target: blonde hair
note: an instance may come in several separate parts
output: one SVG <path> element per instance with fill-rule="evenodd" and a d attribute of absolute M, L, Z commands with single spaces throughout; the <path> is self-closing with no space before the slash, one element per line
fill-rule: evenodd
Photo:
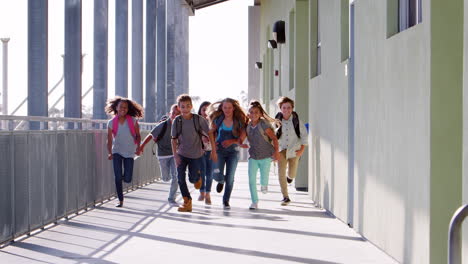
<path fill-rule="evenodd" d="M 214 121 L 223 114 L 222 107 L 224 103 L 230 103 L 234 106 L 233 119 L 233 135 L 237 137 L 239 136 L 241 131 L 241 127 L 245 128 L 248 121 L 247 115 L 241 107 L 238 101 L 234 99 L 230 98 L 226 98 L 221 101 L 218 101 L 210 105 L 209 110 L 208 118 L 212 126 L 215 125 Z"/>

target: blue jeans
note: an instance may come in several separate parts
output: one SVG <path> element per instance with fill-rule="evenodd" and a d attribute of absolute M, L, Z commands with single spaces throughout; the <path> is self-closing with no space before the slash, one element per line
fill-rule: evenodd
<path fill-rule="evenodd" d="M 212 172 L 213 168 L 213 163 L 211 159 L 210 158 L 211 151 L 206 151 L 203 157 L 202 165 L 202 175 L 201 173 L 202 179 L 202 185 L 200 189 L 200 192 L 205 192 L 210 193 L 212 184 L 213 176 Z"/>
<path fill-rule="evenodd" d="M 115 153 L 114 155 L 113 153 L 113 164 L 115 180 L 116 189 L 119 201 L 123 201 L 123 189 L 122 180 L 127 183 L 129 183 L 132 181 L 133 171 L 134 159 L 132 158 L 125 158 L 123 157 L 119 154 Z M 122 171 L 122 164 L 123 166 L 123 174 Z"/>
<path fill-rule="evenodd" d="M 175 158 L 172 157 L 168 158 L 158 159 L 160 164 L 160 170 L 162 179 L 166 182 L 170 180 L 171 180 L 171 184 L 168 199 L 169 202 L 175 202 L 176 193 L 178 188 L 178 183 L 177 172 L 174 159 Z"/>
<path fill-rule="evenodd" d="M 196 183 L 200 179 L 201 175 L 202 164 L 203 156 L 199 158 L 195 159 L 188 158 L 183 156 L 179 155 L 181 163 L 177 168 L 177 174 L 179 186 L 183 197 L 188 197 L 186 198 L 192 199 L 189 192 L 186 181 L 186 176 L 185 178 L 187 167 L 189 172 L 188 174 L 189 182 Z"/>
<path fill-rule="evenodd" d="M 239 158 L 239 151 L 227 151 L 222 149 L 217 151 L 218 160 L 217 165 L 219 172 L 213 174 L 213 178 L 218 182 L 223 184 L 226 183 L 223 198 L 223 202 L 229 202 L 230 198 L 233 189 L 235 170 L 236 172 L 237 165 Z M 223 170 L 226 166 L 226 171 Z"/>
<path fill-rule="evenodd" d="M 258 203 L 257 186 L 257 173 L 260 169 L 260 182 L 261 186 L 268 186 L 270 168 L 272 159 L 268 158 L 257 160 L 250 158 L 249 157 L 248 164 L 249 186 L 250 193 L 251 195 L 251 199 L 253 203 Z"/>

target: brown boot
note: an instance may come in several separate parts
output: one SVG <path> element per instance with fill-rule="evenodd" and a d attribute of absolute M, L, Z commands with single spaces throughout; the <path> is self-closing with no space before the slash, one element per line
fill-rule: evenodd
<path fill-rule="evenodd" d="M 200 177 L 198 181 L 194 183 L 195 190 L 196 189 L 200 189 L 202 184 L 202 178 Z"/>
<path fill-rule="evenodd" d="M 187 197 L 183 197 L 184 202 L 178 209 L 179 212 L 191 212 L 192 210 L 192 200 Z"/>

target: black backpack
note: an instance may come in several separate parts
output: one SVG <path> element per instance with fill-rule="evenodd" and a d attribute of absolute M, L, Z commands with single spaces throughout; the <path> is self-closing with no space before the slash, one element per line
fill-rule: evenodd
<path fill-rule="evenodd" d="M 298 114 L 294 111 L 293 110 L 292 115 L 293 119 L 292 120 L 295 132 L 299 139 L 300 137 L 301 139 L 300 132 L 299 121 Z M 282 126 L 279 126 L 279 128 L 276 133 L 277 138 L 280 139 L 280 138 L 282 134 Z M 278 112 L 275 117 L 275 119 L 282 121 L 283 117 L 282 113 L 280 112 Z"/>
<path fill-rule="evenodd" d="M 203 135 L 204 136 L 201 129 L 200 120 L 201 116 L 197 114 L 193 114 L 192 121 L 193 119 L 194 126 L 197 133 L 199 135 L 200 141 L 202 145 L 202 149 L 205 150 L 205 145 L 202 139 Z M 176 125 L 176 136 L 172 138 L 177 139 L 182 133 L 182 116 L 180 115 L 176 117 L 174 121 Z"/>
<path fill-rule="evenodd" d="M 155 144 L 160 141 L 165 134 L 166 133 L 168 124 L 170 119 L 169 117 L 165 115 L 165 116 L 162 117 L 160 121 L 159 120 L 156 126 L 161 125 L 159 124 L 163 123 L 163 126 L 161 130 L 157 136 L 156 135 L 155 141 L 153 141 L 152 151 L 154 156 L 156 153 L 155 148 Z"/>

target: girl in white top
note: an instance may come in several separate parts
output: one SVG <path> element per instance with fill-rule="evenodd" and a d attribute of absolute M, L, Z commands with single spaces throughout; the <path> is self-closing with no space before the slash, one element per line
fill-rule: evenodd
<path fill-rule="evenodd" d="M 288 192 L 287 183 L 291 183 L 296 176 L 297 172 L 297 169 L 300 157 L 302 156 L 307 145 L 307 131 L 304 125 L 300 120 L 296 112 L 294 112 L 294 101 L 287 97 L 281 97 L 277 103 L 281 111 L 275 117 L 278 121 L 279 125 L 276 131 L 276 135 L 279 141 L 279 147 L 280 155 L 278 165 L 279 180 L 283 197 L 281 205 L 287 205 L 291 202 Z M 288 173 L 286 176 L 286 169 L 288 169 Z"/>

